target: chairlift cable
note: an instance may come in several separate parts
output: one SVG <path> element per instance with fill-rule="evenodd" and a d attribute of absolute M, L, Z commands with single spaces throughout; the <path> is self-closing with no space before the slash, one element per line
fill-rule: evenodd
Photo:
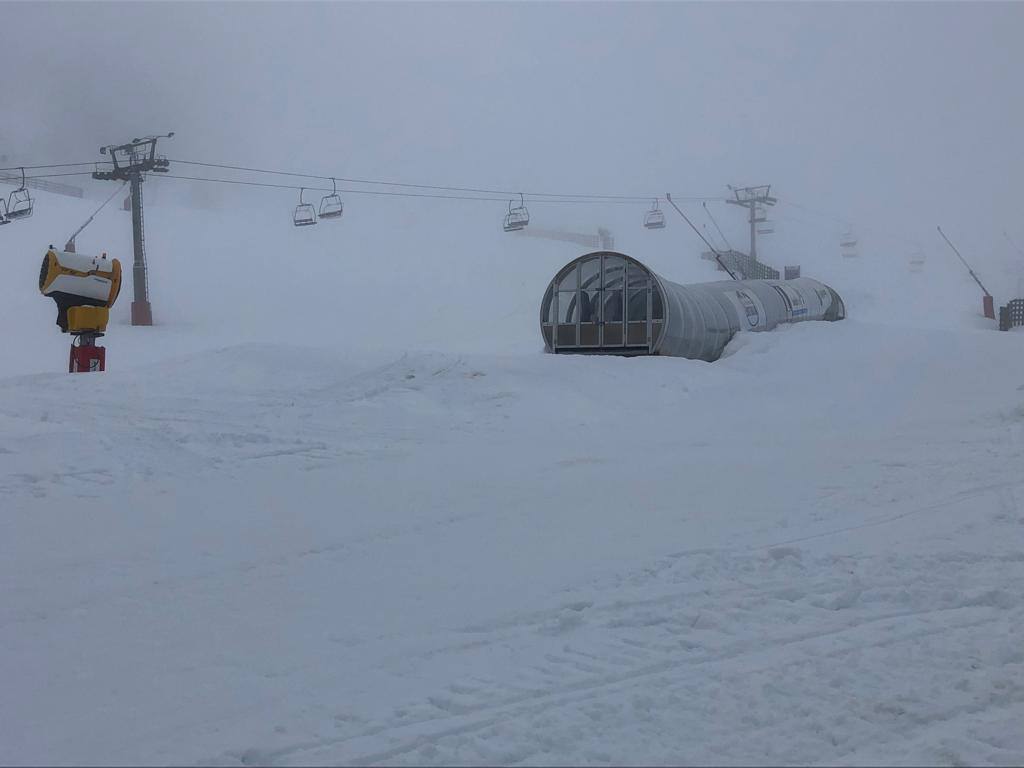
<path fill-rule="evenodd" d="M 731 245 L 719 226 L 716 220 L 711 213 L 707 206 L 706 201 L 703 204 L 703 208 L 710 219 L 729 250 L 733 250 Z"/>
<path fill-rule="evenodd" d="M 466 187 L 409 183 L 369 179 L 299 173 L 225 164 L 172 159 L 171 162 L 197 166 L 271 175 L 293 176 L 299 178 L 307 178 L 328 181 L 332 178 L 348 183 L 400 187 L 442 191 L 500 195 L 504 198 L 520 194 L 518 190 Z M 584 193 L 566 193 L 532 192 L 527 191 L 522 193 L 527 197 L 545 197 L 602 200 L 619 200 L 633 202 L 647 202 L 657 195 L 603 195 Z M 689 200 L 715 200 L 721 197 L 696 197 L 678 198 Z"/>
<path fill-rule="evenodd" d="M 1017 252 L 1020 256 L 1024 257 L 1024 253 L 1018 245 L 1010 237 L 1008 233 L 1004 229 L 1003 233 L 1005 238 Z"/>
<path fill-rule="evenodd" d="M 54 174 L 34 174 L 25 176 L 26 180 L 76 176 L 91 176 L 92 172 L 90 170 L 85 172 L 56 173 Z M 7 177 L 0 179 L 0 183 L 9 184 L 16 180 L 17 177 Z"/>
<path fill-rule="evenodd" d="M 156 179 L 171 178 L 175 179 L 280 189 L 330 192 L 336 188 L 338 193 L 392 197 L 425 198 L 436 199 L 499 202 L 507 202 L 508 196 L 488 197 L 476 195 L 451 195 L 414 192 L 371 190 L 346 188 L 304 186 L 264 182 L 179 175 L 170 173 L 152 177 Z M 557 203 L 580 204 L 592 204 L 596 201 L 589 199 L 546 199 L 531 201 L 538 204 Z M 602 201 L 609 204 L 637 205 L 636 201 L 630 199 L 624 200 L 613 199 Z"/>
<path fill-rule="evenodd" d="M 42 165 L 32 165 L 5 167 L 0 168 L 0 171 L 19 170 L 23 168 L 26 170 L 47 169 L 73 167 L 86 166 L 94 166 L 97 162 L 110 164 L 112 161 L 90 161 L 81 163 L 69 163 Z"/>
<path fill-rule="evenodd" d="M 792 207 L 800 209 L 806 212 L 844 225 L 849 229 L 849 219 L 834 214 L 819 210 L 785 199 L 779 198 L 778 202 Z M 919 240 L 912 239 L 895 233 L 869 226 L 859 225 L 860 230 L 877 234 L 889 239 L 909 245 L 919 245 Z"/>
<path fill-rule="evenodd" d="M 520 193 L 512 190 L 398 182 L 372 179 L 351 178 L 336 176 L 332 178 L 346 183 L 401 187 L 418 189 L 498 195 L 503 199 Z M 527 198 L 549 197 L 554 198 L 571 198 L 575 200 L 617 200 L 638 203 L 646 203 L 659 195 L 609 195 L 585 193 L 567 193 L 533 192 L 527 191 L 523 193 Z M 206 167 L 272 175 L 290 176 L 330 181 L 332 176 L 281 171 L 245 166 L 174 159 L 170 162 Z M 78 167 L 111 164 L 110 160 L 93 160 L 85 162 L 0 167 L 0 171 L 19 170 L 23 168 L 27 171 Z M 58 174 L 32 174 L 26 178 L 50 178 L 77 175 L 91 175 L 91 170 Z M 688 201 L 721 200 L 721 196 L 686 196 L 675 199 Z"/>
<path fill-rule="evenodd" d="M 331 192 L 333 188 L 292 185 L 264 182 L 189 176 L 173 174 L 162 174 L 159 178 L 165 178 L 268 188 L 295 190 L 305 189 L 311 191 Z M 374 190 L 344 189 L 337 189 L 338 193 L 368 195 L 463 200 L 471 200 L 497 202 L 506 202 L 505 197 L 490 197 L 451 195 L 444 195 L 408 192 L 397 192 Z"/>

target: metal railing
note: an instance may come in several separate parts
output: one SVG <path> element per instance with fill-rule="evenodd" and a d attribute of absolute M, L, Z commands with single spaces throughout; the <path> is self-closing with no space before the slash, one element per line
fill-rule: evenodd
<path fill-rule="evenodd" d="M 780 275 L 779 271 L 756 259 L 752 259 L 749 255 L 731 249 L 717 253 L 710 251 L 702 253 L 701 258 L 711 261 L 717 260 L 719 271 L 729 271 L 740 276 L 740 279 L 779 279 Z"/>

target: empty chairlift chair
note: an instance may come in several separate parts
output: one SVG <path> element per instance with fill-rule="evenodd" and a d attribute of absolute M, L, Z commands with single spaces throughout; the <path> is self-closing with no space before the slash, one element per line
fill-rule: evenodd
<path fill-rule="evenodd" d="M 857 256 L 858 246 L 858 240 L 851 230 L 846 230 L 840 237 L 840 245 L 841 255 L 846 258 L 853 258 Z"/>
<path fill-rule="evenodd" d="M 505 232 L 510 232 L 519 231 L 526 228 L 529 223 L 529 213 L 525 205 L 523 196 L 520 192 L 521 201 L 519 206 L 513 208 L 511 199 L 509 202 L 509 209 L 507 214 L 504 219 L 503 228 Z"/>
<path fill-rule="evenodd" d="M 21 169 L 22 177 L 21 186 L 16 190 L 11 193 L 6 203 L 6 211 L 4 217 L 6 223 L 16 220 L 25 219 L 32 215 L 34 206 L 34 201 L 25 185 L 26 181 L 24 168 Z"/>
<path fill-rule="evenodd" d="M 337 193 L 335 180 L 332 176 L 332 193 L 324 196 L 320 202 L 319 211 L 319 218 L 328 220 L 341 218 L 343 214 L 343 203 L 340 197 Z"/>
<path fill-rule="evenodd" d="M 317 223 L 316 210 L 312 204 L 303 201 L 303 196 L 304 188 L 300 188 L 300 200 L 293 213 L 293 224 L 297 227 L 313 225 Z"/>
<path fill-rule="evenodd" d="M 666 224 L 664 212 L 659 209 L 659 204 L 656 199 L 652 204 L 652 209 L 646 213 L 644 220 L 644 227 L 648 229 L 658 229 L 665 228 Z"/>

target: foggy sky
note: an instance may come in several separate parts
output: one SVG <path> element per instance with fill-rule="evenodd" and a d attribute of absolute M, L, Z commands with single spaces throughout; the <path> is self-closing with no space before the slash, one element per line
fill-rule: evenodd
<path fill-rule="evenodd" d="M 544 3 L 228 3 L 4 3 L 1 11 L 0 152 L 34 164 L 99 159 L 98 146 L 173 129 L 177 135 L 163 149 L 172 157 L 428 183 L 593 193 L 726 194 L 725 185 L 772 183 L 779 197 L 840 215 L 859 227 L 933 244 L 938 223 L 973 254 L 1010 253 L 1002 230 L 1024 243 L 1024 210 L 1013 189 L 1024 173 L 1024 99 L 1024 3 L 819 3 Z"/>

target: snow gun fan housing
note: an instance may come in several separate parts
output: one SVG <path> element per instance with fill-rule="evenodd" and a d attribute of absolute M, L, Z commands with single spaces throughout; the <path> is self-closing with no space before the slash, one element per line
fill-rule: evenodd
<path fill-rule="evenodd" d="M 99 257 L 54 250 L 51 245 L 43 260 L 39 280 L 39 288 L 42 294 L 53 299 L 57 305 L 58 311 L 56 323 L 64 333 L 78 334 L 97 331 L 101 336 L 106 327 L 110 308 L 116 300 L 120 291 L 122 270 L 118 259 L 107 259 L 106 253 Z"/>

